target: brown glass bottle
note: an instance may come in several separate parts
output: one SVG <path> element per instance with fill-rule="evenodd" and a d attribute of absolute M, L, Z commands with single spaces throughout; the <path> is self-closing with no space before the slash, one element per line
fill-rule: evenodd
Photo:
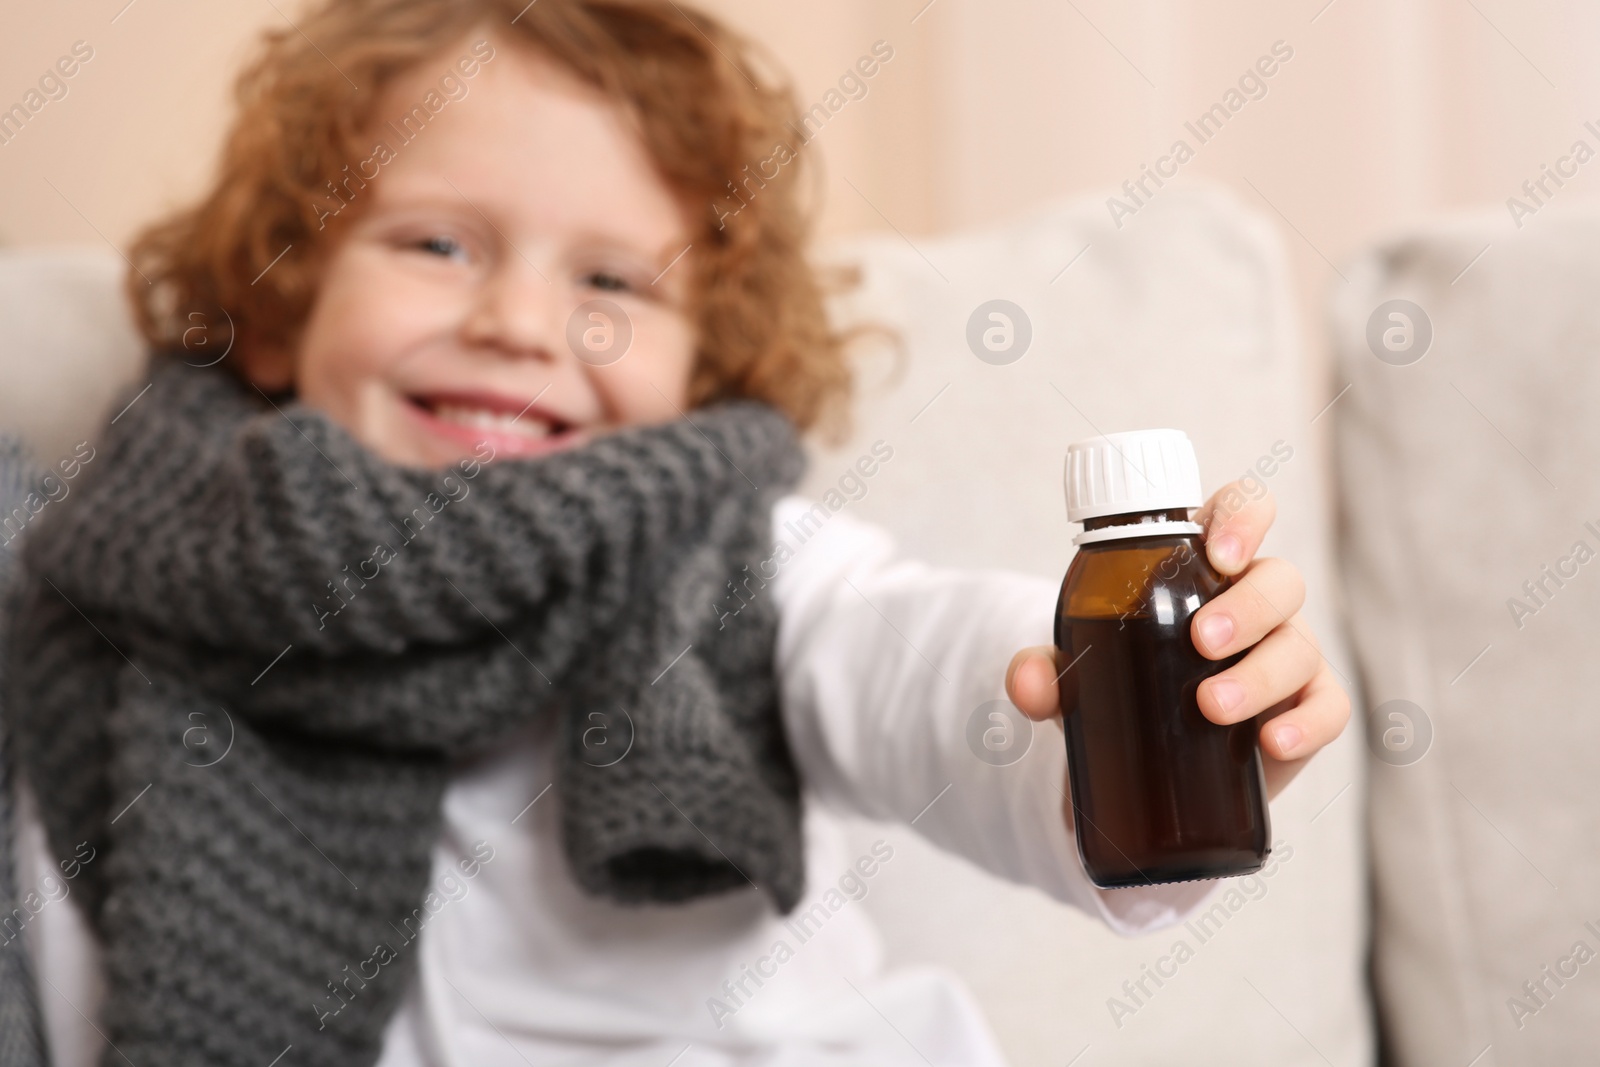
<path fill-rule="evenodd" d="M 1064 658 L 1060 689 L 1077 842 L 1086 870 L 1095 885 L 1110 888 L 1245 874 L 1260 869 L 1269 852 L 1270 826 L 1256 724 L 1250 719 L 1226 727 L 1206 720 L 1196 704 L 1199 682 L 1235 663 L 1243 654 L 1215 661 L 1204 658 L 1192 643 L 1192 615 L 1232 583 L 1209 565 L 1199 533 L 1169 531 L 1189 518 L 1185 508 L 1088 518 L 1084 534 L 1119 526 L 1118 537 L 1083 544 L 1068 570 L 1057 605 L 1054 639 Z M 1131 524 L 1147 524 L 1168 531 L 1144 536 L 1126 533 Z"/>

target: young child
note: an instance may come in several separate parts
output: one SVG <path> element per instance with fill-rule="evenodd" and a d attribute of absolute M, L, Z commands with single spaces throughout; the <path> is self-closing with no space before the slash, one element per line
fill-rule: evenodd
<path fill-rule="evenodd" d="M 827 427 L 847 397 L 845 342 L 824 319 L 822 284 L 806 266 L 794 101 L 762 79 L 747 43 L 711 18 L 665 0 L 335 0 L 276 35 L 245 77 L 217 183 L 200 204 L 151 229 L 135 247 L 129 289 L 157 361 L 149 393 L 129 389 L 77 489 L 28 531 L 5 709 L 23 778 L 20 886 L 42 885 L 75 859 L 69 904 L 44 907 L 27 927 L 55 1063 L 254 1064 L 1001 1064 L 997 1044 L 965 991 L 941 970 L 886 971 L 860 898 L 895 853 L 897 834 L 851 856 L 829 807 L 896 822 L 1002 877 L 1034 886 L 1131 934 L 1181 920 L 1214 886 L 1204 882 L 1102 891 L 1088 883 L 1073 844 L 1060 737 L 999 773 L 966 748 L 971 710 L 1003 694 L 1035 720 L 1057 715 L 1052 582 L 1003 571 L 946 571 L 899 558 L 882 530 L 842 515 L 782 559 L 772 549 L 812 505 L 788 491 L 800 471 L 792 428 Z M 1194 642 L 1211 659 L 1251 651 L 1200 690 L 1202 711 L 1219 724 L 1258 716 L 1271 793 L 1343 729 L 1349 704 L 1297 617 L 1303 582 L 1287 562 L 1252 558 L 1273 517 L 1270 497 L 1236 510 L 1202 508 L 1210 560 L 1247 578 L 1198 613 Z M 727 582 L 757 558 L 777 568 L 737 615 L 721 609 Z M 744 169 L 790 146 L 776 172 Z"/>

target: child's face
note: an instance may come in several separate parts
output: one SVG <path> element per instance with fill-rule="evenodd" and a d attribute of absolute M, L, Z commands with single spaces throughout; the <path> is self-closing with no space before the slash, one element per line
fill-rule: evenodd
<path fill-rule="evenodd" d="M 528 49 L 499 41 L 463 99 L 451 101 L 407 144 L 386 124 L 370 132 L 395 153 L 386 164 L 361 164 L 366 174 L 379 170 L 345 210 L 361 209 L 333 250 L 293 362 L 298 397 L 325 411 L 371 449 L 395 463 L 440 468 L 468 454 L 486 439 L 500 456 L 534 455 L 566 447 L 618 426 L 671 420 L 684 407 L 695 347 L 695 331 L 685 308 L 689 276 L 687 227 L 682 207 L 655 171 L 640 139 L 608 100 Z M 380 124 L 409 112 L 471 46 L 466 42 L 396 81 L 378 111 Z M 594 317 L 579 306 L 600 298 L 623 310 L 626 322 Z M 631 327 L 631 341 L 619 360 L 614 346 Z"/>

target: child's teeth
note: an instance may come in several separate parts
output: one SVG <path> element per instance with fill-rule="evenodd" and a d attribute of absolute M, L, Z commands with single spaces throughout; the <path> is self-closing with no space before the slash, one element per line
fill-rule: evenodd
<path fill-rule="evenodd" d="M 486 409 L 450 404 L 440 404 L 434 410 L 435 416 L 440 419 L 478 428 L 515 432 L 532 437 L 542 438 L 550 435 L 551 427 L 545 420 L 525 414 L 520 417 L 511 414 L 491 411 Z"/>

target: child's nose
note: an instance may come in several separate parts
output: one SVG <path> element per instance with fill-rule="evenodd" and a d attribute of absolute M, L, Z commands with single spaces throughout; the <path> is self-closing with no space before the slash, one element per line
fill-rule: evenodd
<path fill-rule="evenodd" d="M 565 340 L 565 301 L 558 287 L 548 275 L 524 257 L 514 253 L 493 269 L 482 283 L 466 322 L 464 332 L 469 343 L 500 350 L 505 355 L 557 361 L 567 354 Z"/>

